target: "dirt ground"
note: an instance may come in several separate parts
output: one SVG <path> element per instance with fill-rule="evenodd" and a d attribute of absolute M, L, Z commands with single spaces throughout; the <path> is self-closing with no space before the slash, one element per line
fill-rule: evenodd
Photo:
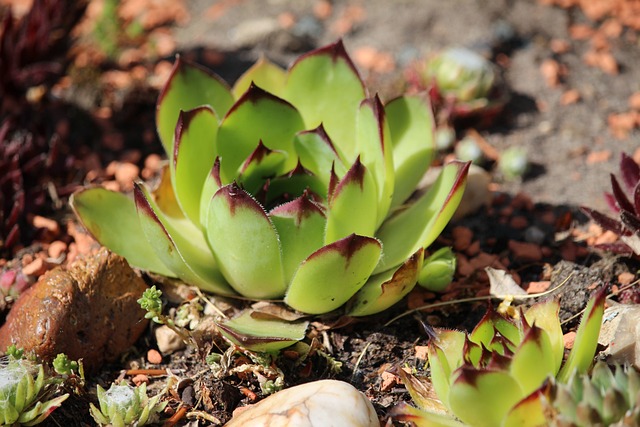
<path fill-rule="evenodd" d="M 640 91 L 640 54 L 638 33 L 605 16 L 594 22 L 578 8 L 565 9 L 534 0 L 346 0 L 334 1 L 264 0 L 184 0 L 189 17 L 170 29 L 178 53 L 209 67 L 231 82 L 262 54 L 285 67 L 301 53 L 341 38 L 371 89 L 388 99 L 403 91 L 407 67 L 447 46 L 465 46 L 494 59 L 512 96 L 499 120 L 490 127 L 478 130 L 482 138 L 499 151 L 512 146 L 524 146 L 534 167 L 521 181 L 502 182 L 496 175 L 495 196 L 490 207 L 449 227 L 435 246 L 456 245 L 462 232 L 471 232 L 471 241 L 456 248 L 460 255 L 456 283 L 444 297 L 419 291 L 390 311 L 363 321 L 324 331 L 323 325 L 333 324 L 337 319 L 321 319 L 314 327 L 315 338 L 333 351 L 333 359 L 314 354 L 302 366 L 284 358 L 277 363 L 284 373 L 286 387 L 328 376 L 351 382 L 371 398 L 381 419 L 394 404 L 410 397 L 400 384 L 383 385 L 382 373 L 392 366 L 405 365 L 421 370 L 425 361 L 416 356 L 416 346 L 425 346 L 428 339 L 418 320 L 437 326 L 471 329 L 487 307 L 485 302 L 408 315 L 392 322 L 394 317 L 424 303 L 487 294 L 487 280 L 481 269 L 485 265 L 508 268 L 524 286 L 531 282 L 547 281 L 553 286 L 573 276 L 563 291 L 563 320 L 576 313 L 588 298 L 587 286 L 614 284 L 620 273 L 637 271 L 637 262 L 625 259 L 601 259 L 584 245 L 556 239 L 558 232 L 566 232 L 570 225 L 560 221 L 567 215 L 587 227 L 577 208 L 583 205 L 607 211 L 603 193 L 610 190 L 609 173 L 617 172 L 620 152 L 637 153 L 640 121 L 639 105 L 628 102 L 633 93 Z M 211 414 L 221 422 L 227 422 L 236 406 L 249 404 L 263 395 L 255 377 L 234 375 L 214 380 L 201 355 L 189 348 L 164 357 L 161 364 L 149 364 L 146 350 L 157 347 L 150 330 L 120 362 L 108 366 L 89 383 L 108 385 L 126 368 L 170 368 L 186 379 L 169 406 L 175 409 L 180 402 Z M 121 122 L 111 123 L 123 133 L 152 129 L 154 92 L 147 89 Z M 88 401 L 95 397 L 72 398 L 43 425 L 93 425 L 87 414 Z M 530 243 L 532 230 L 541 233 L 535 244 L 542 249 L 535 257 L 518 250 L 518 242 Z M 71 96 L 77 104 L 92 104 L 92 94 L 77 90 Z M 143 146 L 144 155 L 161 151 L 157 140 Z M 103 164 L 126 151 L 127 147 L 112 149 L 103 159 Z M 178 425 L 216 425 L 215 421 L 193 420 Z M 630 114 L 633 123 L 621 123 L 617 115 Z M 152 379 L 151 390 L 158 390 L 164 379 Z M 343 365 L 340 374 L 333 371 L 336 361 Z M 609 62 L 597 60 L 606 54 Z"/>

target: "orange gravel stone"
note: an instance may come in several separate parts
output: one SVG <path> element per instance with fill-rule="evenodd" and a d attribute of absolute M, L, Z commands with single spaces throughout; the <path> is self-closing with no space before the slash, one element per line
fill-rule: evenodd
<path fill-rule="evenodd" d="M 620 274 L 619 274 L 617 279 L 618 279 L 619 284 L 623 285 L 628 285 L 634 281 L 636 276 L 632 273 L 628 272 L 624 272 Z"/>
<path fill-rule="evenodd" d="M 472 230 L 467 227 L 461 226 L 455 226 L 452 231 L 453 242 L 453 246 L 456 251 L 462 251 L 468 248 L 472 242 L 473 234 Z"/>
<path fill-rule="evenodd" d="M 428 346 L 415 346 L 415 356 L 417 359 L 424 360 L 428 360 Z"/>
<path fill-rule="evenodd" d="M 58 258 L 66 251 L 68 246 L 65 242 L 57 240 L 51 243 L 48 248 L 48 256 L 51 258 L 57 259 Z"/>
<path fill-rule="evenodd" d="M 43 228 L 49 231 L 52 235 L 56 236 L 59 234 L 60 230 L 59 224 L 54 220 L 37 215 L 35 215 L 32 220 L 32 224 L 34 228 Z"/>
<path fill-rule="evenodd" d="M 148 362 L 154 364 L 158 364 L 162 363 L 162 356 L 158 351 L 154 349 L 150 349 L 147 353 L 147 358 Z"/>
<path fill-rule="evenodd" d="M 147 375 L 141 374 L 136 374 L 132 379 L 132 380 L 136 386 L 139 386 L 144 383 L 148 385 L 150 381 Z"/>
<path fill-rule="evenodd" d="M 509 250 L 513 252 L 514 259 L 524 262 L 537 262 L 541 260 L 543 255 L 540 246 L 536 244 L 532 243 L 525 242 L 521 242 L 510 240 L 508 243 Z"/>
<path fill-rule="evenodd" d="M 576 332 L 571 332 L 564 334 L 563 338 L 564 346 L 566 349 L 570 349 L 573 347 L 576 336 Z"/>
<path fill-rule="evenodd" d="M 29 276 L 39 276 L 43 274 L 47 271 L 47 266 L 45 262 L 42 258 L 37 258 L 22 268 L 22 274 Z"/>
<path fill-rule="evenodd" d="M 528 294 L 535 294 L 540 293 L 545 291 L 550 287 L 551 283 L 550 281 L 540 281 L 536 282 L 530 282 L 526 290 Z"/>

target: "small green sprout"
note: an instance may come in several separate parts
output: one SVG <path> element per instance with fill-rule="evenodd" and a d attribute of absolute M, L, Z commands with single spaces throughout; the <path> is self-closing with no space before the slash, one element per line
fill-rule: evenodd
<path fill-rule="evenodd" d="M 41 423 L 45 419 L 68 398 L 68 394 L 50 398 L 54 386 L 53 382 L 45 378 L 44 368 L 42 364 L 36 364 L 25 359 L 11 357 L 0 363 L 0 425 L 10 426 L 15 425 L 31 426 Z"/>
<path fill-rule="evenodd" d="M 162 412 L 166 406 L 168 402 L 160 402 L 161 395 L 157 395 L 152 398 L 148 398 L 146 390 L 146 382 L 136 387 L 131 387 L 124 380 L 117 384 L 112 384 L 110 388 L 106 391 L 98 384 L 97 391 L 99 405 L 99 409 L 94 405 L 90 403 L 90 413 L 94 420 L 101 426 L 125 427 L 132 426 L 140 427 L 152 423 L 156 422 L 158 413 Z"/>
<path fill-rule="evenodd" d="M 66 354 L 60 352 L 54 359 L 52 363 L 54 370 L 60 375 L 71 375 L 79 371 L 80 364 L 76 361 L 70 360 Z"/>
<path fill-rule="evenodd" d="M 197 348 L 197 344 L 189 331 L 175 324 L 174 320 L 162 313 L 163 305 L 161 297 L 163 292 L 154 285 L 150 288 L 148 288 L 144 291 L 142 296 L 137 301 L 141 308 L 147 311 L 145 318 L 151 320 L 156 323 L 165 325 L 177 334 L 186 344 Z"/>
<path fill-rule="evenodd" d="M 529 169 L 530 165 L 526 149 L 522 147 L 509 147 L 502 153 L 498 162 L 498 168 L 504 178 L 508 180 L 521 179 Z"/>
<path fill-rule="evenodd" d="M 7 348 L 5 352 L 7 356 L 13 359 L 20 359 L 23 357 L 24 353 L 24 349 L 16 347 L 16 344 L 12 344 L 7 347 Z"/>

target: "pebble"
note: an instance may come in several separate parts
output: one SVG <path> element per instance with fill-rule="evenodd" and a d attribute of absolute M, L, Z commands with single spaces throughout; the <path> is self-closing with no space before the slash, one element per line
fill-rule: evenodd
<path fill-rule="evenodd" d="M 50 258 L 57 259 L 66 252 L 68 246 L 65 242 L 58 240 L 56 240 L 50 244 L 47 250 L 48 255 Z"/>
<path fill-rule="evenodd" d="M 35 259 L 22 268 L 22 273 L 27 276 L 39 276 L 45 273 L 47 269 L 47 266 L 45 262 L 42 258 L 35 258 Z"/>
<path fill-rule="evenodd" d="M 629 364 L 634 366 L 636 369 L 640 369 L 640 321 L 640 305 L 631 305 L 621 304 L 604 309 L 603 322 L 598 340 L 599 344 L 606 347 L 603 353 L 607 358 L 607 363 Z"/>
<path fill-rule="evenodd" d="M 60 227 L 58 223 L 54 220 L 37 215 L 33 216 L 32 224 L 35 229 L 42 228 L 48 230 L 51 234 L 51 235 L 55 236 L 59 235 L 60 231 Z"/>
<path fill-rule="evenodd" d="M 171 354 L 176 351 L 184 349 L 186 345 L 182 339 L 180 338 L 178 334 L 165 325 L 163 325 L 156 328 L 154 333 L 155 335 L 157 345 L 160 352 L 165 355 Z M 159 362 L 152 362 L 149 360 L 152 363 L 161 363 Z"/>
<path fill-rule="evenodd" d="M 162 356 L 158 350 L 153 349 L 149 349 L 147 353 L 147 361 L 152 364 L 161 364 L 162 362 Z"/>
<path fill-rule="evenodd" d="M 274 427 L 278 426 L 319 427 L 331 426 L 336 427 L 379 427 L 380 423 L 373 406 L 367 397 L 350 384 L 335 380 L 320 380 L 296 386 L 280 391 L 234 416 L 225 427 Z"/>
<path fill-rule="evenodd" d="M 513 240 L 509 240 L 508 245 L 509 249 L 513 254 L 514 259 L 523 262 L 537 262 L 541 260 L 543 256 L 540 246 L 536 244 L 532 243 L 524 242 L 520 242 Z"/>
<path fill-rule="evenodd" d="M 151 382 L 150 381 L 147 375 L 141 374 L 137 374 L 139 375 L 135 375 L 132 379 L 132 381 L 136 386 L 140 386 L 143 383 L 148 384 Z"/>
<path fill-rule="evenodd" d="M 122 257 L 101 249 L 97 254 L 76 260 L 67 270 L 59 267 L 47 272 L 17 300 L 0 331 L 0 351 L 4 351 L 9 345 L 14 344 L 28 352 L 33 352 L 45 362 L 50 362 L 58 353 L 65 353 L 72 360 L 83 359 L 86 373 L 96 372 L 104 362 L 113 362 L 125 351 L 130 348 L 144 331 L 148 323 L 137 301 L 147 287 L 143 280 L 133 271 Z"/>
<path fill-rule="evenodd" d="M 461 226 L 455 226 L 452 231 L 453 242 L 453 246 L 456 251 L 463 251 L 469 247 L 472 241 L 473 235 L 472 230 L 467 227 Z"/>

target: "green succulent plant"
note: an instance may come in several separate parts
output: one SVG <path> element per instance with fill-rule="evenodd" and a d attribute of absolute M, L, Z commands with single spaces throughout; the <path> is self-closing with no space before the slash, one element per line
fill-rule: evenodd
<path fill-rule="evenodd" d="M 68 398 L 68 394 L 55 397 L 51 396 L 51 382 L 45 376 L 43 364 L 36 364 L 25 359 L 9 357 L 8 361 L 3 361 L 0 365 L 0 425 L 7 426 L 19 425 L 30 426 L 38 424 L 43 421 Z"/>
<path fill-rule="evenodd" d="M 564 365 L 562 364 L 564 352 L 563 336 L 558 315 L 560 305 L 555 299 L 536 304 L 513 319 L 490 309 L 470 334 L 453 330 L 437 330 L 429 345 L 428 354 L 431 376 L 430 387 L 421 388 L 405 372 L 399 372 L 419 409 L 403 404 L 393 409 L 392 416 L 400 420 L 410 421 L 419 426 L 469 426 L 480 427 L 547 426 L 549 412 L 547 407 L 549 383 L 551 379 L 560 384 L 568 383 L 572 375 L 586 373 L 593 362 L 604 309 L 604 292 L 600 291 L 589 302 L 578 329 L 574 345 Z"/>
<path fill-rule="evenodd" d="M 363 83 L 340 41 L 303 55 L 286 71 L 262 58 L 231 87 L 210 72 L 179 57 L 157 103 L 157 130 L 169 158 L 168 175 L 154 192 L 141 182 L 135 185 L 134 198 L 100 188 L 84 189 L 74 195 L 70 203 L 83 224 L 101 243 L 127 259 L 135 267 L 183 280 L 210 292 L 259 299 L 281 299 L 298 311 L 314 314 L 330 312 L 348 304 L 347 312 L 359 316 L 380 312 L 401 299 L 415 284 L 423 263 L 423 249 L 435 240 L 455 211 L 464 190 L 468 165 L 457 162 L 446 165 L 430 191 L 415 199 L 409 199 L 434 156 L 433 116 L 427 99 L 417 96 L 404 96 L 383 104 L 377 96 L 369 97 Z"/>
<path fill-rule="evenodd" d="M 546 397 L 548 403 L 549 425 L 554 427 L 567 426 L 586 427 L 595 426 L 620 426 L 635 427 L 640 426 L 640 375 L 633 367 L 616 366 L 612 368 L 602 361 L 597 361 L 590 375 L 576 373 L 565 383 L 551 382 Z"/>
<path fill-rule="evenodd" d="M 90 413 L 94 420 L 101 426 L 111 426 L 116 427 L 135 426 L 140 427 L 155 422 L 159 412 L 163 411 L 168 402 L 159 402 L 161 396 L 157 395 L 152 398 L 148 398 L 146 390 L 146 383 L 142 383 L 140 386 L 134 387 L 129 386 L 125 380 L 117 384 L 112 384 L 109 389 L 105 391 L 99 384 L 97 387 L 97 392 L 99 404 L 99 408 L 90 403 Z"/>

